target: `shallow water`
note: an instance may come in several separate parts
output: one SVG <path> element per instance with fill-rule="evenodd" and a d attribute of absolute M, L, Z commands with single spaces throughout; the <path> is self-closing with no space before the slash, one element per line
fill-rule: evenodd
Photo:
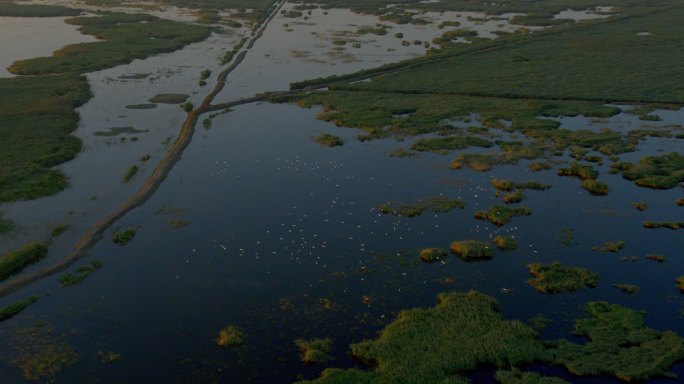
<path fill-rule="evenodd" d="M 424 43 L 432 44 L 432 40 L 447 31 L 455 29 L 476 30 L 481 38 L 497 38 L 495 31 L 513 32 L 524 28 L 535 30 L 540 28 L 510 25 L 509 20 L 517 14 L 506 14 L 499 16 L 504 20 L 473 21 L 468 18 L 484 18 L 485 14 L 474 12 L 425 12 L 419 16 L 431 22 L 427 25 L 399 24 L 380 20 L 377 16 L 356 14 L 347 9 L 312 9 L 310 15 L 305 11 L 303 17 L 289 18 L 279 13 L 271 22 L 262 37 L 257 42 L 243 62 L 229 78 L 227 88 L 217 96 L 217 103 L 230 101 L 263 92 L 289 89 L 290 83 L 314 78 L 347 73 L 400 61 L 425 54 L 427 50 Z M 386 25 L 388 31 L 384 36 L 370 33 L 360 35 L 356 32 L 363 27 L 374 27 L 378 24 Z M 462 24 L 458 27 L 449 26 L 438 28 L 443 21 L 457 21 Z M 339 46 L 334 45 L 334 40 L 344 40 L 346 44 Z M 286 4 L 282 9 L 286 11 L 293 8 L 295 4 Z M 408 41 L 409 45 L 403 45 L 401 41 Z M 403 34 L 401 38 L 395 37 L 399 33 Z"/>
<path fill-rule="evenodd" d="M 85 229 L 117 206 L 140 186 L 177 136 L 186 114 L 178 105 L 159 104 L 153 109 L 126 109 L 127 105 L 148 103 L 148 99 L 158 94 L 184 92 L 190 95 L 189 101 L 197 106 L 213 84 L 202 87 L 198 84 L 202 69 L 210 69 L 213 75 L 206 81 L 213 82 L 220 69 L 219 57 L 240 39 L 240 34 L 215 34 L 205 41 L 189 45 L 178 51 L 149 58 L 113 68 L 87 74 L 94 97 L 78 109 L 81 119 L 74 134 L 82 140 L 84 149 L 74 160 L 58 166 L 70 178 L 70 187 L 57 195 L 33 201 L 3 204 L 2 209 L 6 217 L 16 222 L 22 228 L 0 242 L 0 252 L 32 240 L 47 238 L 53 225 L 68 224 L 72 226 L 51 248 L 51 255 L 61 258 Z M 117 127 L 128 127 L 145 132 L 111 137 L 98 135 Z M 123 177 L 133 164 L 141 169 L 129 183 L 123 183 Z M 150 74 L 144 78 L 128 78 L 133 74 Z M 150 154 L 150 160 L 143 162 L 139 158 Z"/>
<path fill-rule="evenodd" d="M 29 0 L 24 3 L 35 4 L 41 4 L 56 5 L 86 10 L 91 12 L 105 10 L 114 12 L 135 13 L 143 12 L 161 18 L 175 21 L 186 22 L 196 22 L 196 12 L 191 9 L 173 6 L 164 5 L 151 1 L 150 2 L 138 1 L 134 2 L 139 6 L 127 6 L 126 2 L 119 6 L 109 6 L 89 5 L 77 0 Z"/>
<path fill-rule="evenodd" d="M 0 17 L 0 63 L 0 78 L 15 76 L 6 70 L 14 61 L 44 56 L 50 56 L 52 52 L 70 44 L 97 41 L 93 36 L 82 34 L 77 30 L 78 26 L 71 25 L 64 23 L 65 17 L 35 18 L 13 17 Z"/>
<path fill-rule="evenodd" d="M 558 14 L 554 15 L 554 19 L 568 19 L 576 21 L 592 20 L 597 19 L 606 18 L 615 15 L 613 7 L 609 6 L 601 6 L 593 9 L 579 10 L 568 9 L 564 11 L 559 12 Z"/>

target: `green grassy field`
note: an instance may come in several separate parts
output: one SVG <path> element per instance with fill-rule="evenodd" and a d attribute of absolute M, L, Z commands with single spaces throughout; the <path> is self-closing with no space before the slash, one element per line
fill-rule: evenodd
<path fill-rule="evenodd" d="M 380 77 L 371 82 L 354 85 L 350 88 L 402 92 L 438 92 L 507 97 L 616 101 L 665 102 L 684 103 L 684 87 L 671 85 L 682 83 L 684 79 L 682 41 L 684 26 L 680 21 L 684 15 L 684 8 L 673 8 L 668 10 L 572 29 L 565 33 L 545 35 L 521 44 L 471 54 Z M 650 32 L 648 36 L 638 35 L 642 32 Z"/>
<path fill-rule="evenodd" d="M 66 7 L 49 5 L 35 5 L 17 4 L 9 0 L 0 0 L 0 16 L 19 17 L 47 17 L 70 16 L 75 16 L 80 14 L 81 10 Z"/>

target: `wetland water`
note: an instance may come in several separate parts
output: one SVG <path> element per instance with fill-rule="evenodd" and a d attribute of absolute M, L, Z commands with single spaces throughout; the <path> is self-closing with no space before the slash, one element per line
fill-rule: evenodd
<path fill-rule="evenodd" d="M 300 364 L 295 338 L 331 337 L 334 343 L 332 367 L 350 367 L 356 363 L 347 355 L 349 343 L 372 337 L 403 308 L 433 306 L 437 292 L 476 289 L 499 299 L 505 317 L 526 320 L 541 312 L 554 321 L 542 334 L 548 338 L 567 337 L 572 319 L 581 315 L 581 305 L 591 300 L 604 300 L 647 311 L 647 323 L 654 328 L 681 330 L 682 299 L 671 283 L 684 267 L 684 241 L 678 231 L 645 231 L 640 224 L 645 219 L 677 220 L 681 215 L 671 207 L 682 190 L 654 191 L 637 187 L 600 167 L 602 180 L 612 188 L 608 197 L 595 197 L 580 188 L 578 179 L 556 177 L 555 171 L 528 172 L 524 164 L 501 166 L 487 173 L 448 169 L 452 157 L 427 153 L 415 158 L 398 158 L 387 155 L 399 147 L 408 148 L 412 141 L 380 140 L 361 143 L 354 138 L 361 132 L 314 119 L 321 110 L 254 102 L 214 118 L 210 130 L 198 126 L 192 143 L 151 200 L 118 221 L 88 257 L 70 269 L 97 259 L 105 265 L 76 287 L 60 288 L 56 274 L 3 299 L 3 303 L 35 294 L 40 300 L 0 328 L 0 375 L 6 383 L 23 382 L 20 370 L 12 362 L 28 342 L 27 327 L 38 327 L 41 340 L 69 343 L 80 358 L 58 376 L 57 382 L 231 382 L 286 383 L 317 376 L 323 367 Z M 218 39 L 88 76 L 96 97 L 79 110 L 83 119 L 77 133 L 86 142 L 86 151 L 64 166 L 72 180 L 72 188 L 52 198 L 2 207 L 9 216 L 43 229 L 54 217 L 75 223 L 75 228 L 54 244 L 60 256 L 86 227 L 136 189 L 166 148 L 164 138 L 175 135 L 186 115 L 174 104 L 149 110 L 126 110 L 124 105 L 144 103 L 156 93 L 187 92 L 196 105 L 208 90 L 195 86 L 201 68 L 217 69 L 217 47 L 233 44 L 240 36 L 213 38 Z M 302 71 L 296 58 L 269 59 L 260 51 L 287 21 L 277 17 L 216 101 L 227 101 L 286 86 L 290 82 L 340 71 L 317 62 L 320 72 Z M 541 295 L 526 283 L 528 262 L 558 262 L 586 266 L 601 275 L 600 287 L 561 295 Z M 534 212 L 499 228 L 473 218 L 473 213 L 498 202 L 490 178 L 520 180 L 536 179 L 554 186 L 546 191 L 527 191 L 525 204 Z M 451 241 L 465 239 L 489 240 L 498 233 L 516 237 L 519 250 L 498 253 L 492 261 L 468 264 L 453 256 L 443 263 L 423 264 L 417 258 L 416 249 L 431 246 L 447 247 Z M 465 200 L 466 209 L 411 218 L 378 214 L 377 205 L 389 201 L 409 202 L 440 194 Z M 563 119 L 565 128 L 632 127 L 644 123 L 623 114 L 593 125 L 580 117 Z M 246 343 L 238 349 L 223 349 L 214 344 L 219 330 L 230 323 L 246 332 Z M 93 135 L 122 125 L 145 131 L 137 142 Z M 152 155 L 150 166 L 128 185 L 119 182 L 128 167 L 146 152 Z M 123 248 L 110 241 L 113 229 L 140 226 L 135 238 Z M 590 247 L 612 240 L 626 240 L 625 249 L 618 254 L 591 252 Z M 634 158 L 671 150 L 671 142 L 652 139 Z M 328 132 L 346 140 L 343 147 L 326 148 L 310 138 Z M 610 286 L 615 283 L 631 283 L 642 288 L 638 295 L 627 295 Z M 657 112 L 669 124 L 684 124 L 684 112 Z M 556 239 L 565 228 L 573 228 L 574 245 L 564 247 Z M 281 78 L 257 82 L 258 74 L 270 73 L 282 67 Z M 647 252 L 667 255 L 664 265 L 644 259 Z M 472 379 L 476 382 L 494 382 L 492 372 L 482 371 Z M 116 362 L 103 364 L 99 352 L 121 354 Z M 611 383 L 610 378 L 571 378 L 572 382 Z M 121 81 L 122 74 L 151 73 L 150 78 Z M 635 200 L 649 203 L 647 212 L 639 212 L 629 205 Z M 257 85 L 241 88 L 234 83 L 250 78 Z M 638 262 L 619 262 L 627 254 L 641 257 Z M 673 371 L 684 376 L 684 365 L 678 364 Z"/>
<path fill-rule="evenodd" d="M 65 17 L 34 18 L 28 17 L 0 17 L 0 77 L 13 77 L 6 68 L 18 60 L 51 55 L 53 51 L 57 50 L 68 44 L 97 41 L 93 36 L 81 34 L 77 29 L 79 27 L 64 23 Z"/>

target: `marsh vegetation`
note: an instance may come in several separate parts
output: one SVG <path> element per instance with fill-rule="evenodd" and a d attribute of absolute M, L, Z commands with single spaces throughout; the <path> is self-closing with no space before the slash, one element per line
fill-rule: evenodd
<path fill-rule="evenodd" d="M 146 15 L 107 14 L 94 17 L 79 17 L 67 19 L 69 23 L 80 26 L 82 33 L 97 36 L 101 41 L 70 45 L 56 51 L 53 56 L 16 61 L 9 69 L 13 74 L 30 75 L 0 80 L 0 130 L 3 134 L 5 144 L 0 152 L 0 201 L 30 200 L 55 194 L 68 186 L 68 181 L 63 173 L 50 168 L 74 158 L 81 150 L 81 141 L 70 134 L 78 124 L 78 114 L 74 111 L 92 97 L 86 78 L 79 74 L 108 68 L 159 53 L 173 51 L 190 43 L 203 40 L 210 35 L 210 29 L 161 19 Z M 8 5 L 3 1 L 0 8 Z"/>
<path fill-rule="evenodd" d="M 137 232 L 137 228 L 131 228 L 121 231 L 117 230 L 112 233 L 112 238 L 113 242 L 119 245 L 124 245 L 131 241 Z"/>
<path fill-rule="evenodd" d="M 228 325 L 222 329 L 219 333 L 219 337 L 215 341 L 218 345 L 225 348 L 228 347 L 237 347 L 242 345 L 245 341 L 245 335 L 240 329 L 233 325 Z"/>
<path fill-rule="evenodd" d="M 424 248 L 419 251 L 419 256 L 421 261 L 429 263 L 429 262 L 433 262 L 445 259 L 448 255 L 447 251 L 441 248 Z"/>
<path fill-rule="evenodd" d="M 0 309 L 0 322 L 7 320 L 11 318 L 21 312 L 29 306 L 34 303 L 38 300 L 38 296 L 31 296 L 26 299 L 21 301 L 15 302 L 5 307 Z"/>
<path fill-rule="evenodd" d="M 303 363 L 310 364 L 323 363 L 332 360 L 330 353 L 332 349 L 332 340 L 328 338 L 315 338 L 313 339 L 298 339 L 293 343 L 300 349 L 300 358 Z"/>
<path fill-rule="evenodd" d="M 593 287 L 597 286 L 599 280 L 598 275 L 584 268 L 565 266 L 558 262 L 546 265 L 538 263 L 529 264 L 528 268 L 533 278 L 527 282 L 542 293 L 556 293 L 572 291 L 587 287 Z"/>
<path fill-rule="evenodd" d="M 455 241 L 451 243 L 450 248 L 451 252 L 464 260 L 469 261 L 485 260 L 493 258 L 495 251 L 493 247 L 488 242 L 475 240 L 464 240 L 462 241 Z"/>
<path fill-rule="evenodd" d="M 488 211 L 475 211 L 475 217 L 476 219 L 488 221 L 497 226 L 502 226 L 510 222 L 514 217 L 525 216 L 529 216 L 533 212 L 529 208 L 521 206 L 512 207 L 506 206 L 496 205 L 490 207 Z"/>
<path fill-rule="evenodd" d="M 410 383 L 475 381 L 483 374 L 502 383 L 561 383 L 575 375 L 609 375 L 631 381 L 669 375 L 668 369 L 681 358 L 681 340 L 676 334 L 647 328 L 637 311 L 604 303 L 587 305 L 587 318 L 576 321 L 575 336 L 564 340 L 542 340 L 532 326 L 502 317 L 495 299 L 475 292 L 442 294 L 435 308 L 405 310 L 394 316 L 406 302 L 422 306 L 438 284 L 478 288 L 507 294 L 502 311 L 527 320 L 532 315 L 526 307 L 541 297 L 529 287 L 521 289 L 524 262 L 547 262 L 554 249 L 553 237 L 563 225 L 558 246 L 583 245 L 574 249 L 557 249 L 560 258 L 579 250 L 575 262 L 604 273 L 616 259 L 585 252 L 603 239 L 589 232 L 604 224 L 612 225 L 632 199 L 643 199 L 653 206 L 647 213 L 626 212 L 626 220 L 658 219 L 663 210 L 658 195 L 635 195 L 631 183 L 603 174 L 609 169 L 645 186 L 678 184 L 681 165 L 665 154 L 673 149 L 665 140 L 681 134 L 663 110 L 663 127 L 633 129 L 628 123 L 618 127 L 626 102 L 645 102 L 632 116 L 656 116 L 656 109 L 675 109 L 682 95 L 676 90 L 659 88 L 680 78 L 679 54 L 660 39 L 678 40 L 679 20 L 646 3 L 629 0 L 606 21 L 553 21 L 555 14 L 571 1 L 480 3 L 469 1 L 391 3 L 387 1 L 324 0 L 319 4 L 286 5 L 285 14 L 300 19 L 325 14 L 316 7 L 351 6 L 383 17 L 388 23 L 354 23 L 351 33 L 323 43 L 341 49 L 371 45 L 354 34 L 394 35 L 416 49 L 418 43 L 430 49 L 429 56 L 320 83 L 329 89 L 276 96 L 272 99 L 322 107 L 319 118 L 335 124 L 360 128 L 359 140 L 398 138 L 405 148 L 391 154 L 408 159 L 379 159 L 345 137 L 345 150 L 315 150 L 322 157 L 282 150 L 284 141 L 242 148 L 252 135 L 236 136 L 239 146 L 214 146 L 222 130 L 202 130 L 198 153 L 185 157 L 171 192 L 161 187 L 160 201 L 181 201 L 193 210 L 191 229 L 172 231 L 189 224 L 178 210 L 150 225 L 150 233 L 173 231 L 169 242 L 189 245 L 159 250 L 170 255 L 159 275 L 173 284 L 221 292 L 219 302 L 185 290 L 196 309 L 208 309 L 207 315 L 184 324 L 184 310 L 166 307 L 178 321 L 164 323 L 161 332 L 197 332 L 227 311 L 244 329 L 229 324 L 214 342 L 224 348 L 243 345 L 247 331 L 250 342 L 243 349 L 223 350 L 210 343 L 215 334 L 197 342 L 221 357 L 187 358 L 158 377 L 191 377 L 209 381 L 246 381 L 303 380 L 317 369 L 297 364 L 296 346 L 305 364 L 332 360 L 349 369 L 327 368 L 315 382 Z M 511 33 L 491 41 L 475 37 L 473 31 L 447 29 L 441 50 L 430 44 L 430 38 L 397 31 L 397 23 L 422 24 L 435 20 L 407 7 L 436 10 L 462 7 L 492 12 L 467 18 L 472 22 L 508 21 L 501 11 L 524 10 L 514 21 L 557 26 L 546 31 Z M 561 296 L 557 308 L 534 308 L 555 320 L 549 334 L 562 334 L 567 314 L 575 312 L 588 296 L 606 293 L 639 305 L 653 289 L 642 285 L 644 294 L 631 297 L 616 292 L 636 293 L 639 287 L 614 281 L 643 282 L 640 277 L 628 278 L 636 264 L 616 264 L 606 288 Z M 565 292 L 598 285 L 598 275 L 585 268 L 536 263 L 530 265 L 531 285 L 541 292 Z M 239 4 L 246 9 L 232 11 L 247 26 L 264 15 L 268 1 L 247 2 L 240 0 L 190 2 L 173 0 L 164 3 L 202 7 L 201 22 L 225 22 L 224 4 Z M 306 191 L 294 188 L 284 204 L 264 206 L 270 179 L 308 185 L 311 179 L 297 178 L 307 171 L 330 183 Z M 238 224 L 201 217 L 205 193 L 222 195 L 208 215 L 258 214 L 257 206 L 268 212 L 265 223 Z M 248 185 L 259 171 L 235 175 L 235 164 L 246 159 L 267 164 L 269 157 L 278 157 L 277 172 Z M 116 24 L 96 26 L 105 34 L 143 30 L 156 19 L 119 15 Z M 351 331 L 336 342 L 351 346 L 353 361 L 332 348 L 331 339 L 296 339 L 302 336 L 330 335 L 331 325 Z M 79 46 L 63 52 L 85 68 L 107 58 Z M 142 162 L 161 157 L 152 147 L 143 147 L 149 130 L 131 150 L 136 173 Z M 492 259 L 497 250 L 520 250 L 481 264 L 421 263 L 446 260 L 449 251 L 466 261 Z M 100 266 L 89 264 L 59 279 L 64 287 L 77 284 Z M 578 181 L 557 179 L 556 175 L 576 177 L 591 194 L 615 193 L 601 200 L 561 187 Z M 184 200 L 188 173 L 202 185 L 202 201 Z M 186 94 L 166 94 L 152 100 L 193 110 Z M 32 365 L 43 367 L 71 364 L 70 348 L 61 348 L 61 358 L 48 358 Z M 116 365 L 126 370 L 149 349 L 141 342 L 139 350 L 123 350 L 127 358 Z M 114 230 L 111 240 L 123 246 L 135 236 L 137 227 Z M 200 168 L 193 156 L 206 151 L 220 170 Z M 216 49 L 215 60 L 232 61 L 247 38 L 230 51 Z M 202 64 L 192 67 L 191 85 L 211 78 Z M 357 171 L 368 163 L 393 172 L 390 178 Z M 633 32 L 657 22 L 669 27 L 658 26 L 648 41 Z M 371 184 L 354 184 L 354 177 L 372 180 L 378 194 L 355 194 Z M 330 128 L 320 124 L 300 137 L 311 150 L 311 137 Z M 673 323 L 672 307 L 656 311 L 665 327 Z M 644 228 L 611 228 L 630 240 Z M 678 229 L 684 223 L 652 221 L 648 227 Z M 499 229 L 516 217 L 532 214 L 529 208 L 514 205 L 525 200 L 536 215 Z M 420 152 L 454 153 L 448 158 L 421 153 L 416 166 L 407 158 Z M 469 214 L 422 215 L 428 212 L 441 213 L 465 207 L 467 201 Z M 645 74 L 656 62 L 664 70 L 645 81 Z M 551 369 L 562 378 L 541 376 L 545 365 L 561 365 Z M 117 361 L 119 354 L 99 352 L 101 362 Z M 164 344 L 178 348 L 187 338 L 166 338 Z M 259 191 L 259 200 L 251 200 L 234 191 Z M 137 256 L 148 241 L 125 248 Z M 676 263 L 672 255 L 667 265 L 643 264 L 657 271 Z M 525 167 L 544 182 L 525 181 Z M 367 147 L 388 149 L 388 140 L 378 140 Z M 88 283 L 102 283 L 108 274 L 96 273 Z M 440 22 L 442 29 L 462 28 L 458 22 Z M 628 250 L 642 255 L 646 251 L 635 241 Z M 393 196 L 398 199 L 373 209 L 370 205 Z M 266 60 L 255 48 L 246 60 Z M 131 104 L 128 109 L 154 108 L 158 104 Z M 140 324 L 134 310 L 123 323 Z M 343 143 L 341 138 L 330 135 L 322 144 Z M 307 210 L 295 196 L 308 193 Z M 110 309 L 103 307 L 102 322 L 110 321 Z M 582 7 L 602 5 L 593 0 L 581 0 Z M 74 73 L 53 76 L 85 81 Z M 479 239 L 458 241 L 443 249 L 453 237 Z M 197 233 L 206 233 L 203 244 L 195 245 Z M 479 173 L 496 168 L 497 179 Z M 74 378 L 92 366 L 75 367 Z M 488 270 L 508 270 L 491 279 Z M 323 224 L 316 222 L 318 210 L 325 212 Z M 265 104 L 248 111 L 272 111 Z M 433 172 L 450 181 L 428 179 Z M 289 273 L 288 262 L 304 277 Z M 470 44 L 452 41 L 456 37 L 466 37 Z M 662 231 L 663 245 L 673 237 Z M 40 69 L 44 65 L 36 61 L 27 66 Z M 372 73 L 384 75 L 373 79 L 361 77 Z M 59 300 L 70 304 L 66 290 Z M 444 196 L 412 200 L 442 192 Z M 213 115 L 201 122 L 208 129 Z M 629 69 L 621 60 L 636 61 Z M 134 259 L 142 264 L 153 255 Z M 148 76 L 130 79 L 148 83 Z M 605 251 L 620 248 L 604 243 Z M 169 305 L 155 300 L 153 308 Z M 150 297 L 162 291 L 150 287 Z M 540 317 L 530 324 L 548 323 Z"/>
<path fill-rule="evenodd" d="M 0 281 L 4 280 L 15 274 L 21 272 L 24 268 L 41 260 L 47 256 L 48 250 L 46 244 L 34 242 L 35 243 L 29 243 L 19 248 L 9 251 L 0 257 Z"/>
<path fill-rule="evenodd" d="M 444 196 L 435 196 L 433 197 L 425 198 L 412 203 L 392 203 L 390 202 L 382 204 L 378 208 L 379 213 L 408 217 L 413 217 L 420 216 L 423 212 L 428 211 L 438 213 L 445 213 L 458 208 L 463 209 L 465 205 L 464 201 L 460 199 L 450 199 Z"/>
<path fill-rule="evenodd" d="M 76 285 L 80 283 L 84 280 L 92 273 L 98 269 L 102 267 L 102 263 L 96 260 L 94 260 L 87 265 L 80 267 L 73 273 L 68 273 L 64 275 L 59 278 L 60 285 L 63 287 L 70 287 Z"/>
<path fill-rule="evenodd" d="M 329 147 L 334 147 L 341 146 L 345 143 L 344 142 L 341 138 L 336 136 L 324 133 L 320 135 L 313 138 L 314 141 L 322 145 Z"/>

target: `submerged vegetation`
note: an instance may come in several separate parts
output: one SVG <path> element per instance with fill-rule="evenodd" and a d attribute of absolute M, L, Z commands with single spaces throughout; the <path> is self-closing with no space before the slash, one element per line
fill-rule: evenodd
<path fill-rule="evenodd" d="M 320 144 L 325 146 L 330 147 L 342 146 L 345 142 L 340 138 L 336 136 L 324 133 L 320 135 L 313 138 L 314 141 Z"/>
<path fill-rule="evenodd" d="M 14 222 L 10 220 L 3 217 L 2 213 L 0 213 L 0 235 L 3 235 L 12 231 L 15 227 L 15 226 Z"/>
<path fill-rule="evenodd" d="M 661 263 L 665 261 L 666 259 L 667 258 L 663 255 L 657 254 L 647 254 L 645 257 L 646 259 L 654 261 Z"/>
<path fill-rule="evenodd" d="M 20 272 L 26 267 L 39 261 L 46 257 L 48 252 L 46 244 L 34 242 L 25 245 L 19 248 L 6 253 L 0 257 L 0 281 L 4 280 L 11 276 Z"/>
<path fill-rule="evenodd" d="M 245 335 L 240 329 L 233 325 L 228 325 L 219 331 L 219 336 L 216 342 L 219 346 L 224 347 L 237 347 L 245 343 Z"/>
<path fill-rule="evenodd" d="M 631 205 L 636 209 L 640 211 L 645 211 L 647 208 L 648 210 L 648 204 L 647 204 L 643 202 L 633 202 Z"/>
<path fill-rule="evenodd" d="M 558 262 L 547 265 L 537 263 L 529 264 L 528 268 L 534 279 L 527 280 L 529 284 L 542 293 L 556 293 L 576 290 L 587 287 L 595 287 L 598 283 L 598 275 L 584 268 L 572 267 L 568 267 Z"/>
<path fill-rule="evenodd" d="M 677 230 L 681 228 L 684 228 L 684 221 L 678 222 L 672 222 L 668 221 L 666 222 L 644 221 L 642 225 L 646 228 L 652 229 L 665 228 L 673 230 Z"/>
<path fill-rule="evenodd" d="M 402 203 L 387 203 L 380 205 L 378 209 L 380 213 L 408 217 L 413 217 L 420 216 L 423 212 L 428 211 L 439 213 L 445 213 L 457 208 L 464 209 L 465 203 L 460 199 L 452 199 L 442 196 L 434 196 L 411 203 L 406 204 Z"/>
<path fill-rule="evenodd" d="M 73 286 L 78 284 L 87 278 L 89 274 L 93 272 L 102 267 L 102 263 L 96 260 L 95 261 L 91 261 L 89 265 L 84 266 L 80 267 L 76 270 L 74 274 L 68 273 L 59 278 L 60 285 L 63 287 L 68 287 Z"/>
<path fill-rule="evenodd" d="M 605 242 L 604 244 L 600 246 L 596 246 L 592 247 L 592 250 L 602 252 L 614 252 L 612 253 L 619 252 L 625 246 L 625 242 L 621 240 L 617 241 L 613 241 Z"/>
<path fill-rule="evenodd" d="M 54 329 L 41 323 L 17 330 L 13 344 L 16 349 L 16 355 L 11 358 L 10 362 L 21 370 L 25 380 L 36 382 L 54 382 L 56 377 L 60 372 L 76 363 L 79 357 L 78 353 L 68 344 L 63 340 L 66 335 L 56 333 Z"/>
<path fill-rule="evenodd" d="M 639 287 L 635 285 L 625 284 L 613 284 L 613 288 L 614 287 L 626 293 L 630 294 L 634 294 L 639 292 Z"/>

